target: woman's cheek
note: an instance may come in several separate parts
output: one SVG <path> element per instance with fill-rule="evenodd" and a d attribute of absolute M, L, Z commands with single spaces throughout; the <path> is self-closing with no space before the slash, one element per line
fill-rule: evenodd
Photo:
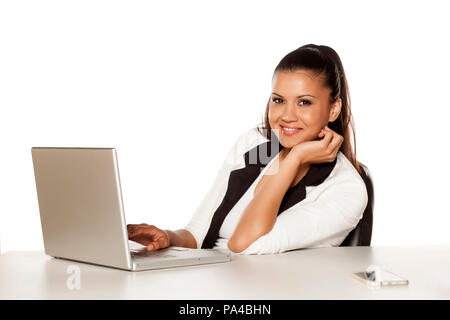
<path fill-rule="evenodd" d="M 268 116 L 269 120 L 269 123 L 271 128 L 274 129 L 279 127 L 278 125 L 279 119 L 282 115 L 281 114 L 277 109 L 278 108 L 271 108 L 270 107 Z"/>
<path fill-rule="evenodd" d="M 316 114 L 312 112 L 308 111 L 303 111 L 297 116 L 301 119 L 305 126 L 309 127 L 314 125 L 318 121 L 320 117 Z"/>
<path fill-rule="evenodd" d="M 320 132 L 323 127 L 327 124 L 327 122 L 323 115 L 311 112 L 305 112 L 302 114 L 302 118 L 305 128 L 308 132 L 308 136 L 309 136 L 311 140 L 315 139 Z"/>
<path fill-rule="evenodd" d="M 280 115 L 280 108 L 275 107 L 277 106 L 270 105 L 268 114 L 269 120 L 269 121 L 272 125 Z"/>

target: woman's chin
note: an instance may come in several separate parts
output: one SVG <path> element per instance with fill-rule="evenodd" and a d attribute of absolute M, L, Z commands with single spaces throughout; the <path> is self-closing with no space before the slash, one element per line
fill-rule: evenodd
<path fill-rule="evenodd" d="M 289 149 L 290 149 L 298 143 L 284 142 L 286 141 L 280 141 L 280 144 L 284 147 L 282 148 Z"/>
<path fill-rule="evenodd" d="M 288 148 L 289 149 L 296 145 L 301 143 L 304 142 L 304 139 L 294 139 L 283 137 L 282 136 L 280 140 L 279 138 L 280 143 L 284 148 Z"/>

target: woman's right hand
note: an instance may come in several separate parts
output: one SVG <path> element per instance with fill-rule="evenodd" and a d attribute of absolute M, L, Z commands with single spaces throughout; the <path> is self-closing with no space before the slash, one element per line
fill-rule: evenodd
<path fill-rule="evenodd" d="M 141 224 L 128 224 L 127 227 L 128 235 L 129 239 L 136 242 L 146 246 L 146 251 L 155 251 L 159 249 L 165 248 L 170 246 L 170 240 L 168 235 L 166 231 L 160 229 L 155 226 L 143 223 Z"/>
<path fill-rule="evenodd" d="M 314 140 L 303 142 L 293 146 L 290 151 L 288 155 L 300 160 L 304 164 L 321 163 L 334 161 L 341 146 L 344 140 L 342 136 L 332 130 L 327 126 L 325 126 L 318 135 L 319 140 Z"/>

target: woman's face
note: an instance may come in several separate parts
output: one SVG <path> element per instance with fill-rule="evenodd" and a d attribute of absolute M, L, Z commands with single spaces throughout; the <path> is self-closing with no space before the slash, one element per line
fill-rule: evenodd
<path fill-rule="evenodd" d="M 269 122 L 272 129 L 283 147 L 290 149 L 295 145 L 303 142 L 317 139 L 320 132 L 328 123 L 334 121 L 340 113 L 340 98 L 338 104 L 330 105 L 330 96 L 331 90 L 323 85 L 323 79 L 319 76 L 307 70 L 298 70 L 293 72 L 287 71 L 281 71 L 274 74 L 272 85 L 272 92 L 269 103 Z"/>

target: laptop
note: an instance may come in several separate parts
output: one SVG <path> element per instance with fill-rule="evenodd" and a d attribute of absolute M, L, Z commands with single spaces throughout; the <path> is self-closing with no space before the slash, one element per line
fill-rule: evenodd
<path fill-rule="evenodd" d="M 221 249 L 196 249 L 173 246 L 148 253 L 143 246 L 129 240 L 127 230 L 120 181 L 116 148 L 80 148 L 58 147 L 31 147 L 32 157 L 45 251 L 49 256 L 132 271 L 146 270 L 226 262 L 231 260 L 231 252 Z"/>

